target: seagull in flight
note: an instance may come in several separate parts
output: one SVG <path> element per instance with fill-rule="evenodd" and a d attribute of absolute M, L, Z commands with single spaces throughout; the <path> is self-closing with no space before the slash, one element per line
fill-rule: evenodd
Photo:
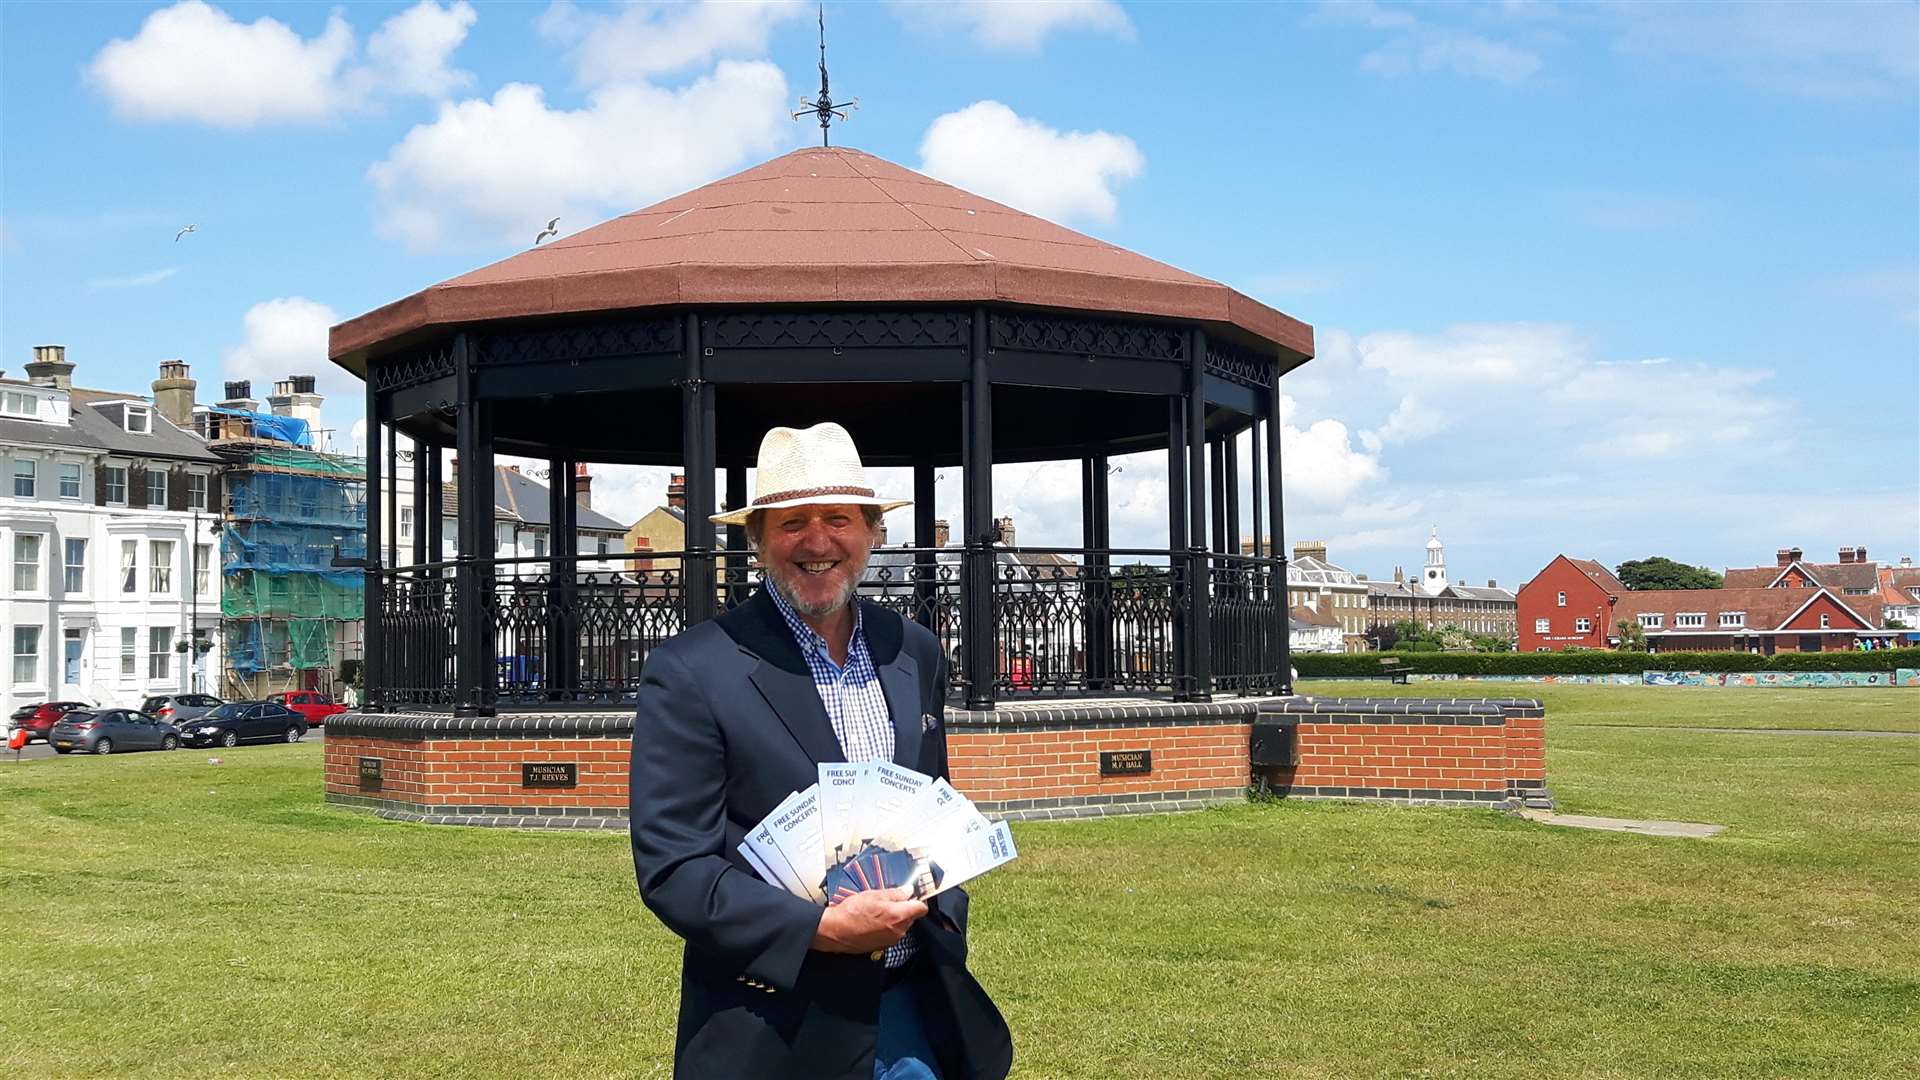
<path fill-rule="evenodd" d="M 197 229 L 197 224 L 188 224 L 177 232 L 174 241 L 177 242 L 184 236 L 195 232 Z"/>
<path fill-rule="evenodd" d="M 538 234 L 533 244 L 537 246 L 542 242 L 557 235 L 557 224 L 560 219 L 557 217 L 550 220 L 545 229 Z"/>

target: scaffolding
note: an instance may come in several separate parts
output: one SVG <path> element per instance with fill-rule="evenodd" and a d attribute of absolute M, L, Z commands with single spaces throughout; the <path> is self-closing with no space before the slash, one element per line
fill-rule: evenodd
<path fill-rule="evenodd" d="M 343 660 L 357 659 L 364 602 L 361 571 L 336 567 L 336 559 L 363 559 L 366 554 L 365 468 L 361 459 L 318 452 L 289 440 L 305 441 L 305 430 L 281 430 L 270 424 L 246 423 L 226 427 L 232 436 L 213 445 L 233 462 L 224 479 L 221 607 L 226 655 L 225 692 L 231 698 L 255 698 L 294 689 L 318 689 L 339 695 Z M 290 439 L 268 438 L 269 431 Z"/>

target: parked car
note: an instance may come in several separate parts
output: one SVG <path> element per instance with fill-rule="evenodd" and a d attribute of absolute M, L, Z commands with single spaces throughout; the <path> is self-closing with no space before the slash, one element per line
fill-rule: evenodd
<path fill-rule="evenodd" d="M 27 705 L 15 710 L 10 719 L 9 730 L 26 728 L 29 739 L 47 739 L 50 730 L 61 717 L 75 710 L 92 709 L 91 705 L 81 702 L 59 701 Z"/>
<path fill-rule="evenodd" d="M 312 726 L 322 726 L 326 718 L 347 711 L 345 706 L 336 702 L 327 694 L 316 691 L 292 691 L 270 695 L 267 701 L 285 706 L 300 714 Z"/>
<path fill-rule="evenodd" d="M 181 728 L 181 736 L 187 745 L 233 747 L 244 741 L 276 740 L 291 743 L 300 741 L 308 732 L 308 725 L 302 716 L 283 705 L 269 701 L 243 701 L 222 704 Z"/>
<path fill-rule="evenodd" d="M 165 721 L 181 725 L 186 721 L 198 718 L 223 703 L 219 698 L 204 694 L 155 695 L 146 698 L 140 707 L 140 711 Z"/>
<path fill-rule="evenodd" d="M 77 751 L 99 754 L 141 749 L 175 750 L 182 744 L 181 731 L 172 724 L 132 709 L 81 709 L 68 712 L 54 725 L 49 734 L 49 741 L 57 753 L 66 754 Z"/>

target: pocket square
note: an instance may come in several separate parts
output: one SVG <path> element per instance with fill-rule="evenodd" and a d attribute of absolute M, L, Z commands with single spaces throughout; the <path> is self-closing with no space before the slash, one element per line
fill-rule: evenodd
<path fill-rule="evenodd" d="M 923 713 L 921 720 L 922 728 L 923 732 L 929 732 L 934 730 L 940 726 L 940 720 L 934 715 L 930 713 Z"/>

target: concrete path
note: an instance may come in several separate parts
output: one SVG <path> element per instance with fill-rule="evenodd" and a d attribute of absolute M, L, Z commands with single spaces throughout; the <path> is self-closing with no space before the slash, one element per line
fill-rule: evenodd
<path fill-rule="evenodd" d="M 1550 811 L 1524 810 L 1520 814 L 1529 820 L 1544 824 L 1607 831 L 1629 832 L 1661 837 L 1708 838 L 1723 832 L 1726 826 L 1712 824 L 1672 821 L 1624 819 L 1580 815 L 1558 814 Z"/>
<path fill-rule="evenodd" d="M 1721 727 L 1698 727 L 1663 725 L 1595 724 L 1575 724 L 1570 726 L 1595 729 L 1614 728 L 1637 730 L 1795 736 L 1825 736 L 1887 738 L 1920 738 L 1920 733 L 1892 731 L 1844 729 L 1743 728 Z"/>

